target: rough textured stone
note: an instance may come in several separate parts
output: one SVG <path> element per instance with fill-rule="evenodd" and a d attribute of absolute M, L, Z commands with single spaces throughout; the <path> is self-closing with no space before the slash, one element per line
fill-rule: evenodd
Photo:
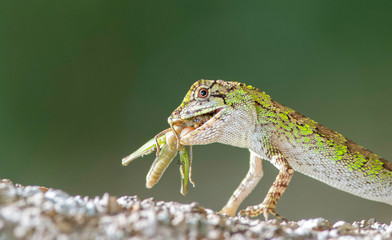
<path fill-rule="evenodd" d="M 71 196 L 64 191 L 37 186 L 22 186 L 5 179 L 0 181 L 0 239 L 133 239 L 290 239 L 392 239 L 392 222 L 388 225 L 377 222 L 373 219 L 350 223 L 339 221 L 332 225 L 327 220 L 320 218 L 297 221 L 281 222 L 275 220 L 265 221 L 254 219 L 222 216 L 211 210 L 203 208 L 196 203 L 186 204 L 171 202 L 156 201 L 152 198 L 141 200 L 136 196 L 125 196 L 117 198 L 106 193 L 101 197 L 92 198 L 77 196 Z"/>

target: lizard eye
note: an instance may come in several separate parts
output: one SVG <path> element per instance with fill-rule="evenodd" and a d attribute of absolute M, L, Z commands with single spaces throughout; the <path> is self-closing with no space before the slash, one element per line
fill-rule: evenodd
<path fill-rule="evenodd" d="M 198 92 L 198 97 L 202 98 L 206 98 L 208 95 L 208 89 L 204 88 L 201 88 Z"/>

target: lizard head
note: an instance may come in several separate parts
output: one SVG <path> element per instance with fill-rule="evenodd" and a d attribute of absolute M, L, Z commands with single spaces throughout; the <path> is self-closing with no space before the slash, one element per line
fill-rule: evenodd
<path fill-rule="evenodd" d="M 228 82 L 221 80 L 199 80 L 193 84 L 179 107 L 175 109 L 168 119 L 168 123 L 172 125 L 178 125 L 183 128 L 188 127 L 192 128 L 192 131 L 185 131 L 186 134 L 180 136 L 180 142 L 184 145 L 193 145 L 208 144 L 214 142 L 219 142 L 229 144 L 234 144 L 234 140 L 238 147 L 238 141 L 245 141 L 245 130 L 246 122 L 252 120 L 252 116 L 248 115 L 252 112 L 252 105 L 246 103 L 253 100 L 251 96 L 246 90 L 252 88 L 241 83 L 235 82 Z"/>

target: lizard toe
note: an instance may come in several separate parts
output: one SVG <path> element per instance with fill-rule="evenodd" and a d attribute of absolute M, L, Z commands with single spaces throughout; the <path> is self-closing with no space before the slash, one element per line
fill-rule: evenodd
<path fill-rule="evenodd" d="M 240 211 L 238 215 L 243 216 L 252 217 L 256 217 L 262 213 L 266 221 L 267 220 L 269 219 L 269 214 L 273 215 L 274 216 L 278 219 L 282 221 L 287 221 L 286 219 L 281 216 L 275 211 L 275 207 L 264 205 L 266 204 L 260 204 L 258 205 L 250 206 L 245 209 Z"/>

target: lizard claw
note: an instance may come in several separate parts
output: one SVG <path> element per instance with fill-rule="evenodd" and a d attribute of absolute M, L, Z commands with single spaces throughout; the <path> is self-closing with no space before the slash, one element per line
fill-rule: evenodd
<path fill-rule="evenodd" d="M 265 220 L 268 220 L 269 218 L 269 214 L 271 214 L 281 221 L 287 221 L 287 219 L 286 219 L 281 216 L 275 211 L 275 207 L 271 206 L 266 206 L 266 205 L 262 203 L 262 204 L 251 206 L 250 206 L 245 209 L 240 211 L 238 214 L 240 216 L 255 217 L 261 214 L 264 216 Z"/>
<path fill-rule="evenodd" d="M 224 212 L 220 211 L 218 212 L 217 212 L 220 216 L 225 217 L 234 217 Z"/>

